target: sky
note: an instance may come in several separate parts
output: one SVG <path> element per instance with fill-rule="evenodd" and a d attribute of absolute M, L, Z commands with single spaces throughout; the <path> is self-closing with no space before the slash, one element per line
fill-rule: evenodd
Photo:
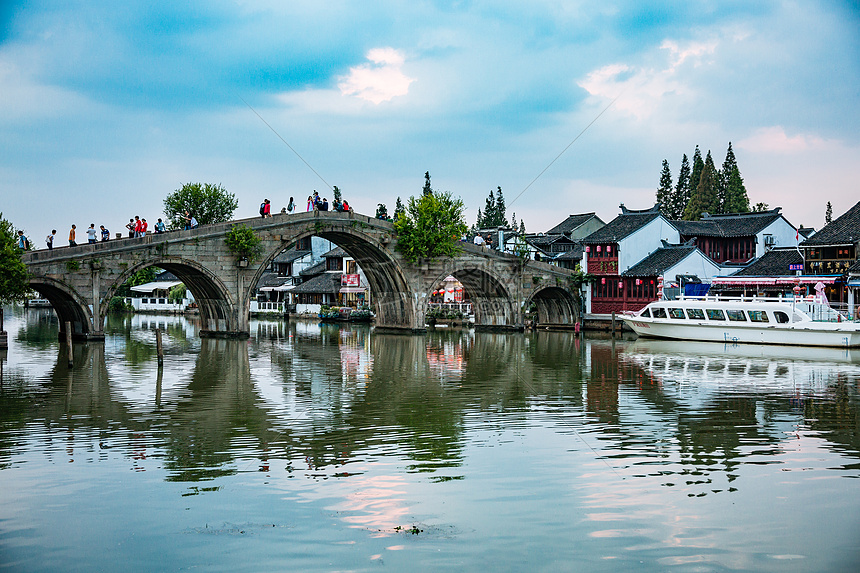
<path fill-rule="evenodd" d="M 607 223 L 619 213 L 619 204 L 638 210 L 653 206 L 664 158 L 676 177 L 682 155 L 692 156 L 696 144 L 720 166 L 731 141 L 751 202 L 779 206 L 791 224 L 821 228 L 828 200 L 836 217 L 860 200 L 860 1 L 683 1 L 603 0 L 310 2 L 270 0 L 183 2 L 14 2 L 0 2 L 0 213 L 36 239 L 52 230 L 103 224 L 116 233 L 135 214 L 153 221 L 163 213 L 163 198 L 190 182 L 219 184 L 238 198 L 237 218 L 257 215 L 260 202 L 269 197 L 276 212 L 293 196 L 302 206 L 313 189 L 330 199 L 335 184 L 357 212 L 373 216 L 380 201 L 392 212 L 396 199 L 420 194 L 428 170 L 433 188 L 463 198 L 470 226 L 491 190 L 502 187 L 509 217 L 524 221 L 528 232 L 545 232 L 570 214 L 594 212 Z"/>

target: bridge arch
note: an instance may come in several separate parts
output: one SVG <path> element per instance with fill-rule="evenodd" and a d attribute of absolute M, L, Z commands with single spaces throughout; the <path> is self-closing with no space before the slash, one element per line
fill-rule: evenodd
<path fill-rule="evenodd" d="M 576 298 L 566 289 L 556 286 L 548 286 L 535 291 L 525 302 L 526 309 L 533 302 L 537 308 L 537 324 L 550 325 L 573 325 L 579 316 L 579 305 Z"/>
<path fill-rule="evenodd" d="M 85 297 L 68 285 L 55 279 L 43 276 L 30 276 L 29 286 L 40 293 L 43 297 L 49 301 L 57 315 L 60 325 L 60 335 L 64 334 L 66 321 L 71 324 L 73 338 L 85 338 L 94 331 L 101 330 L 93 318 L 93 312 Z"/>
<path fill-rule="evenodd" d="M 219 336 L 220 333 L 247 334 L 247 319 L 243 331 L 240 312 L 236 308 L 235 299 L 220 279 L 211 271 L 199 263 L 186 258 L 165 256 L 153 258 L 129 267 L 108 285 L 106 294 L 101 302 L 100 315 L 104 316 L 107 312 L 109 303 L 121 285 L 135 273 L 147 267 L 157 267 L 173 273 L 192 293 L 198 306 L 202 325 L 200 333 L 203 336 Z"/>
<path fill-rule="evenodd" d="M 452 276 L 460 282 L 472 302 L 472 306 L 475 318 L 475 327 L 479 329 L 510 328 L 518 328 L 522 326 L 522 316 L 515 304 L 516 297 L 511 295 L 503 277 L 497 276 L 482 265 L 456 265 L 447 269 L 444 273 L 436 277 L 430 286 L 430 290 L 436 289 L 448 275 Z M 426 313 L 426 296 L 424 304 L 422 315 Z"/>
<path fill-rule="evenodd" d="M 413 290 L 392 250 L 358 228 L 346 225 L 334 227 L 321 226 L 316 222 L 298 221 L 295 227 L 288 229 L 288 233 L 281 236 L 281 241 L 276 248 L 270 250 L 244 291 L 244 309 L 248 306 L 254 288 L 273 259 L 292 244 L 305 238 L 315 236 L 325 239 L 344 249 L 362 270 L 369 283 L 377 325 L 381 327 L 416 330 L 416 308 L 413 302 Z"/>

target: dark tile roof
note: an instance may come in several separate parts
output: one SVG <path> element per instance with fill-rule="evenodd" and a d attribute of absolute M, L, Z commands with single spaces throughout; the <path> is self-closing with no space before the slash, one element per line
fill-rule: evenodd
<path fill-rule="evenodd" d="M 565 220 L 548 231 L 547 232 L 548 235 L 553 234 L 569 233 L 595 216 L 594 212 L 589 213 L 569 215 Z"/>
<path fill-rule="evenodd" d="M 169 282 L 181 280 L 175 275 L 169 271 L 162 271 L 155 276 L 154 282 Z"/>
<path fill-rule="evenodd" d="M 577 250 L 572 250 L 564 253 L 560 253 L 553 257 L 553 260 L 581 260 L 583 255 L 582 249 Z"/>
<path fill-rule="evenodd" d="M 292 262 L 305 256 L 312 253 L 310 251 L 304 250 L 298 251 L 294 249 L 290 249 L 282 252 L 276 256 L 273 260 L 273 262 L 278 263 L 287 263 Z"/>
<path fill-rule="evenodd" d="M 311 294 L 316 293 L 331 294 L 339 292 L 341 285 L 341 279 L 342 273 L 324 273 L 306 281 L 295 287 L 289 292 L 294 293 L 300 293 Z"/>
<path fill-rule="evenodd" d="M 327 252 L 322 255 L 323 258 L 338 258 L 347 257 L 351 256 L 341 247 L 336 247 L 331 250 Z"/>
<path fill-rule="evenodd" d="M 860 274 L 860 259 L 859 259 L 847 269 L 847 272 L 852 275 Z"/>
<path fill-rule="evenodd" d="M 860 241 L 860 201 L 842 215 L 823 227 L 811 237 L 801 243 L 801 246 L 813 246 L 854 244 Z"/>
<path fill-rule="evenodd" d="M 803 263 L 803 258 L 800 252 L 793 248 L 789 249 L 774 249 L 767 252 L 744 268 L 732 276 L 782 276 L 793 275 L 795 271 L 789 271 L 789 265 L 794 264 Z"/>
<path fill-rule="evenodd" d="M 326 268 L 326 263 L 327 262 L 323 261 L 317 264 L 300 271 L 299 275 L 304 277 L 309 276 L 319 275 L 321 273 L 325 272 Z"/>
<path fill-rule="evenodd" d="M 687 237 L 692 236 L 732 237 L 751 236 L 755 235 L 776 220 L 782 217 L 780 213 L 781 208 L 776 208 L 765 212 L 706 215 L 699 221 L 672 221 L 673 225 L 679 230 L 680 234 Z"/>
<path fill-rule="evenodd" d="M 663 247 L 658 249 L 640 261 L 635 265 L 622 273 L 624 276 L 641 277 L 645 277 L 661 275 L 664 271 L 681 261 L 693 252 L 697 250 L 697 247 L 684 245 L 682 246 L 675 246 Z"/>
<path fill-rule="evenodd" d="M 603 227 L 583 239 L 582 242 L 586 244 L 607 243 L 616 243 L 626 237 L 633 233 L 660 216 L 659 209 L 655 206 L 650 209 L 641 211 L 635 211 L 624 208 L 622 204 L 622 213 Z"/>

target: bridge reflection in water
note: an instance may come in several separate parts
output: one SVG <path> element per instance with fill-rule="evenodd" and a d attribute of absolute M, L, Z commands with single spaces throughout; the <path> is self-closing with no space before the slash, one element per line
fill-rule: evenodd
<path fill-rule="evenodd" d="M 820 479 L 841 476 L 860 477 L 860 434 L 858 430 L 860 360 L 846 353 L 809 361 L 792 350 L 739 347 L 585 339 L 566 333 L 507 334 L 440 329 L 415 338 L 379 333 L 365 326 L 251 321 L 251 341 L 198 338 L 195 325 L 181 317 L 112 317 L 105 326 L 105 344 L 73 345 L 76 368 L 68 369 L 53 314 L 31 312 L 13 317 L 0 401 L 0 478 L 22 467 L 44 467 L 44 473 L 28 472 L 30 482 L 3 480 L 37 516 L 45 503 L 28 490 L 83 478 L 69 471 L 83 461 L 105 500 L 90 497 L 86 502 L 116 512 L 127 507 L 115 480 L 118 474 L 153 506 L 125 526 L 137 530 L 146 523 L 175 535 L 177 522 L 197 533 L 216 521 L 219 535 L 231 532 L 233 522 L 252 532 L 262 522 L 289 527 L 290 534 L 259 538 L 246 548 L 233 544 L 221 563 L 238 564 L 252 553 L 268 568 L 281 564 L 276 548 L 325 547 L 318 558 L 306 555 L 296 563 L 305 569 L 350 568 L 349 546 L 368 560 L 384 553 L 387 562 L 407 566 L 391 546 L 413 555 L 425 551 L 390 539 L 378 548 L 372 539 L 397 536 L 416 522 L 425 534 L 423 547 L 455 554 L 471 570 L 487 564 L 526 564 L 517 545 L 542 549 L 528 558 L 544 569 L 561 560 L 594 562 L 601 571 L 601 555 L 616 555 L 622 567 L 643 561 L 647 571 L 690 560 L 716 566 L 756 562 L 755 569 L 778 570 L 783 560 L 759 562 L 761 552 L 833 563 L 857 532 L 856 480 Z M 47 522 L 0 510 L 0 538 L 19 527 L 48 528 Z M 166 554 L 177 561 L 200 552 L 200 539 L 175 540 Z M 163 368 L 155 360 L 155 327 L 165 330 Z M 80 503 L 53 511 L 60 521 L 72 519 Z M 0 540 L 0 548 L 27 561 L 27 551 Z M 753 526 L 779 522 L 779 536 Z M 850 509 L 836 515 L 823 495 Z M 97 558 L 80 552 L 74 558 L 98 567 Z M 446 560 L 427 555 L 430 565 L 443 567 Z M 92 536 L 115 536 L 92 525 Z M 819 530 L 806 541 L 808 520 Z M 38 547 L 57 557 L 58 548 Z M 159 562 L 152 548 L 142 553 Z M 521 527 L 531 521 L 540 532 Z"/>

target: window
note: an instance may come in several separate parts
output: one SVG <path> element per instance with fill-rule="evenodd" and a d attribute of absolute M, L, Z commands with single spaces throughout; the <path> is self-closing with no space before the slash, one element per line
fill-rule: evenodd
<path fill-rule="evenodd" d="M 158 303 L 161 304 L 165 304 L 166 302 L 167 301 L 163 298 L 159 298 L 161 299 L 158 299 Z"/>
<path fill-rule="evenodd" d="M 652 309 L 652 314 L 654 318 L 667 318 L 665 309 L 660 307 L 655 307 L 653 308 Z"/>
<path fill-rule="evenodd" d="M 686 319 L 683 309 L 679 308 L 669 308 L 668 311 L 670 317 L 674 319 Z"/>
<path fill-rule="evenodd" d="M 745 322 L 747 320 L 744 311 L 740 310 L 728 310 L 726 311 L 729 321 L 741 321 Z"/>
<path fill-rule="evenodd" d="M 769 320 L 766 311 L 758 310 L 750 310 L 748 312 L 749 318 L 751 322 L 758 322 L 765 323 L 769 322 Z"/>
<path fill-rule="evenodd" d="M 706 313 L 709 320 L 717 320 L 724 321 L 725 317 L 722 310 L 718 309 L 706 309 Z"/>
<path fill-rule="evenodd" d="M 306 237 L 299 239 L 296 243 L 296 250 L 300 251 L 311 250 L 311 237 Z"/>
<path fill-rule="evenodd" d="M 701 320 L 705 320 L 704 312 L 700 309 L 691 308 L 686 310 L 687 314 L 690 319 Z"/>
<path fill-rule="evenodd" d="M 640 316 L 648 318 L 652 317 L 651 316 L 650 309 L 646 308 L 641 312 Z"/>
<path fill-rule="evenodd" d="M 774 314 L 777 323 L 783 324 L 789 322 L 789 317 L 785 312 L 779 311 L 775 311 Z"/>

